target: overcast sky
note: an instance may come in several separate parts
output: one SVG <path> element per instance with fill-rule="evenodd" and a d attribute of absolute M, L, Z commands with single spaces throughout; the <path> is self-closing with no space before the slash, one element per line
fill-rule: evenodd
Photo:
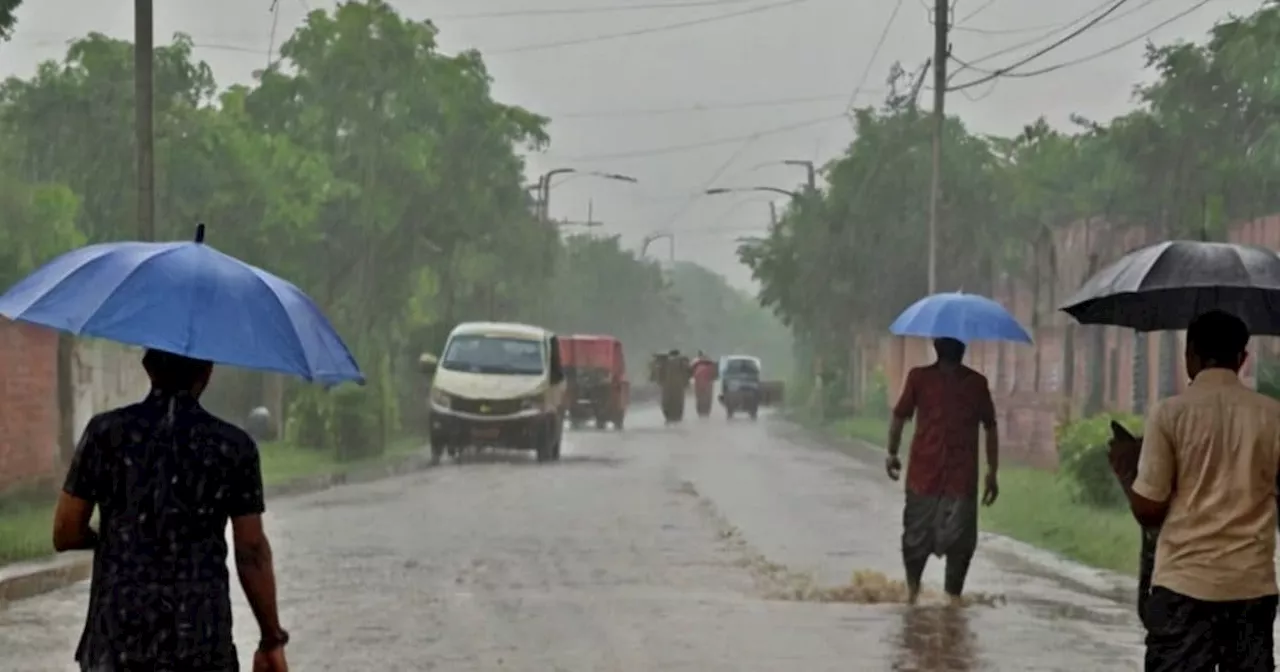
<path fill-rule="evenodd" d="M 763 185 L 791 188 L 803 182 L 803 169 L 769 163 L 791 158 L 824 162 L 839 154 L 852 138 L 850 123 L 841 116 L 852 96 L 861 104 L 879 102 L 891 63 L 914 69 L 931 54 L 932 30 L 924 0 L 404 0 L 392 3 L 408 16 L 436 20 L 444 50 L 478 48 L 487 55 L 497 98 L 552 117 L 552 144 L 544 154 L 530 157 L 530 176 L 558 167 L 625 173 L 641 180 L 635 185 L 582 177 L 554 187 L 552 215 L 585 221 L 589 206 L 603 233 L 621 233 L 631 246 L 649 232 L 675 231 L 677 257 L 705 263 L 745 286 L 750 276 L 733 255 L 734 237 L 761 232 L 768 222 L 768 199 L 765 195 L 698 196 L 705 188 Z M 1146 79 L 1141 56 L 1146 41 L 1198 40 L 1227 14 L 1253 12 L 1261 0 L 1131 0 L 1096 27 L 1033 62 L 1041 67 L 1102 55 L 1037 77 L 1005 80 L 950 96 L 947 105 L 977 131 L 1009 134 L 1040 115 L 1061 126 L 1073 112 L 1104 120 L 1131 108 L 1133 87 Z M 956 0 L 953 54 L 966 62 L 1000 51 L 980 64 L 989 70 L 1008 65 L 1065 35 L 1114 0 Z M 271 0 L 156 0 L 156 42 L 164 44 L 175 31 L 190 34 L 222 83 L 245 82 L 267 62 L 272 35 Z M 61 58 L 68 40 L 93 30 L 132 40 L 132 3 L 125 0 L 25 0 L 14 40 L 0 47 L 5 74 L 29 75 L 40 60 Z M 279 0 L 276 46 L 300 23 L 308 10 L 334 5 L 320 0 Z M 666 240 L 648 252 L 666 255 Z"/>

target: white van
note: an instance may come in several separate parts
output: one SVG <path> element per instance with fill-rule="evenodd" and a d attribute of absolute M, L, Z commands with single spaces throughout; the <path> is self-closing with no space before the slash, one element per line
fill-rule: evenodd
<path fill-rule="evenodd" d="M 446 453 L 455 458 L 465 448 L 483 446 L 534 451 L 540 461 L 558 460 L 563 427 L 561 408 L 565 382 L 556 334 L 540 327 L 514 323 L 474 322 L 460 324 L 450 333 L 442 354 L 431 367 L 433 378 L 430 394 L 430 438 L 433 459 L 438 460 Z"/>

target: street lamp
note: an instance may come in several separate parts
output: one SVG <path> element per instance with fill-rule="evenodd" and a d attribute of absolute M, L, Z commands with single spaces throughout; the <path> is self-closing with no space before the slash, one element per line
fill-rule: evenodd
<path fill-rule="evenodd" d="M 790 166 L 798 166 L 806 168 L 807 178 L 807 185 L 810 192 L 816 191 L 816 172 L 814 162 L 806 160 L 783 160 L 782 164 Z"/>
<path fill-rule="evenodd" d="M 646 255 L 648 247 L 654 242 L 658 240 L 665 239 L 669 240 L 669 258 L 674 264 L 675 258 L 675 237 L 673 233 L 656 233 L 646 235 L 641 242 L 640 255 L 642 258 Z"/>
<path fill-rule="evenodd" d="M 580 171 L 574 168 L 557 168 L 544 173 L 538 181 L 539 199 L 541 210 L 541 219 L 546 222 L 549 218 L 549 202 L 551 183 L 551 179 L 558 175 L 567 174 L 575 174 L 598 177 L 604 179 L 633 183 L 638 183 L 638 179 L 623 174 L 592 171 Z"/>
<path fill-rule="evenodd" d="M 756 186 L 754 187 L 730 188 L 711 188 L 704 191 L 705 195 L 719 195 L 735 193 L 754 192 L 769 192 L 781 194 L 798 200 L 803 198 L 802 194 L 781 188 L 766 186 Z"/>

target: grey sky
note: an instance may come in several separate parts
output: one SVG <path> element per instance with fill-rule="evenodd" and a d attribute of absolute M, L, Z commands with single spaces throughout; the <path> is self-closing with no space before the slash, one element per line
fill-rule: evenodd
<path fill-rule="evenodd" d="M 830 160 L 853 138 L 849 122 L 840 117 L 898 0 L 403 0 L 393 4 L 410 17 L 436 19 L 446 51 L 475 46 L 487 54 L 497 98 L 552 116 L 552 144 L 546 154 L 530 157 L 530 174 L 565 166 L 630 174 L 642 180 L 638 186 L 579 177 L 553 189 L 553 216 L 585 220 L 589 201 L 605 232 L 622 233 L 629 245 L 655 229 L 676 231 L 678 258 L 701 261 L 744 285 L 750 278 L 733 256 L 734 237 L 762 230 L 769 218 L 764 195 L 696 197 L 706 187 L 762 184 L 789 188 L 803 181 L 803 169 L 761 164 L 784 159 Z M 1130 109 L 1132 88 L 1147 77 L 1142 68 L 1143 39 L 1099 58 L 1035 78 L 1008 80 L 949 96 L 949 107 L 977 131 L 1011 133 L 1041 114 L 1062 125 L 1072 112 L 1104 120 Z M 179 31 L 191 34 L 221 82 L 244 81 L 266 62 L 272 31 L 270 0 L 158 0 L 157 42 Z M 1104 5 L 1103 0 L 956 0 L 956 18 L 966 18 L 953 36 L 954 54 L 964 61 L 1041 38 L 981 64 L 988 69 L 1006 65 L 1063 35 L 1050 31 Z M 15 38 L 0 51 L 6 74 L 29 75 L 38 61 L 62 56 L 65 41 L 92 30 L 131 40 L 132 3 L 121 0 L 26 0 Z M 1100 52 L 1141 35 L 1197 3 L 1193 0 L 1131 0 L 1105 23 L 1034 62 L 1042 67 Z M 923 0 L 904 0 L 857 102 L 878 103 L 889 67 L 896 59 L 912 69 L 929 57 L 933 35 Z M 1156 42 L 1198 38 L 1229 13 L 1247 13 L 1259 7 L 1260 0 L 1210 0 L 1204 7 L 1151 33 Z M 280 0 L 276 45 L 301 21 L 307 9 L 333 5 L 319 0 Z M 701 20 L 697 25 L 547 48 L 521 49 Z M 665 242 L 650 247 L 650 254 L 665 254 Z M 583 11 L 536 14 L 564 8 Z"/>

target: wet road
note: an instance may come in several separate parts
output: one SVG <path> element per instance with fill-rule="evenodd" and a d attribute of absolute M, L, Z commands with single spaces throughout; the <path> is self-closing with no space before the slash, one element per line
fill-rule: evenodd
<path fill-rule="evenodd" d="M 971 590 L 1004 593 L 1008 603 L 960 610 L 892 605 L 825 604 L 771 599 L 772 592 L 805 573 L 824 583 L 845 583 L 854 570 L 880 570 L 896 578 L 901 498 L 873 465 L 822 446 L 811 435 L 777 418 L 757 422 L 687 419 L 682 427 L 664 429 L 655 413 L 635 413 L 624 433 L 587 431 L 568 433 L 562 463 L 541 466 L 524 459 L 485 459 L 269 504 L 269 528 L 275 540 L 283 619 L 294 638 L 288 652 L 294 669 L 306 671 L 408 670 L 580 672 L 846 670 L 1133 670 L 1139 665 L 1139 633 L 1130 606 L 1075 590 L 1055 578 L 1017 570 L 1021 564 L 994 550 L 981 551 L 970 577 Z M 68 672 L 87 597 L 83 584 L 13 605 L 0 613 L 0 671 Z M 256 642 L 252 619 L 238 594 L 238 642 Z M 926 578 L 931 587 L 941 585 L 941 563 L 933 563 Z"/>

